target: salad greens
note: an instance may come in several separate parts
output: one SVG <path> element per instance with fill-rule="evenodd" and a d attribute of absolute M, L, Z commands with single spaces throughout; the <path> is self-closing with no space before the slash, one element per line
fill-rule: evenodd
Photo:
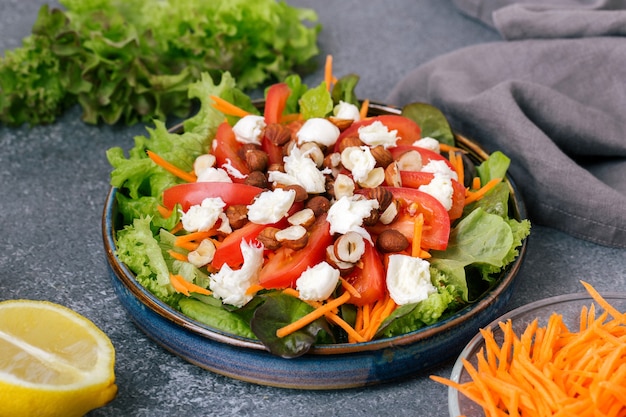
<path fill-rule="evenodd" d="M 261 340 L 273 353 L 286 357 L 294 357 L 305 353 L 313 344 L 347 342 L 346 334 L 322 318 L 283 338 L 276 337 L 277 329 L 298 319 L 313 309 L 308 303 L 278 290 L 263 290 L 242 307 L 224 305 L 214 297 L 195 293 L 185 296 L 174 290 L 167 277 L 171 274 L 179 274 L 187 281 L 207 289 L 211 272 L 176 259 L 170 251 L 176 251 L 175 236 L 169 232 L 180 219 L 181 213 L 176 209 L 167 217 L 159 209 L 163 191 L 183 181 L 151 161 L 146 155 L 146 150 L 153 151 L 185 171 L 192 171 L 194 159 L 211 149 L 211 143 L 224 116 L 211 105 L 210 95 L 225 98 L 254 114 L 260 114 L 252 102 L 236 85 L 234 78 L 227 71 L 216 84 L 207 74 L 189 86 L 189 98 L 198 98 L 201 103 L 198 113 L 185 121 L 183 133 L 170 133 L 161 121 L 155 121 L 155 127 L 148 130 L 148 137 L 137 137 L 127 158 L 121 148 L 110 148 L 106 154 L 112 167 L 111 184 L 118 188 L 117 199 L 120 217 L 117 234 L 117 255 L 136 275 L 137 281 L 169 305 L 189 316 L 210 326 L 235 335 Z M 445 250 L 433 250 L 429 259 L 431 280 L 436 289 L 424 301 L 400 306 L 383 322 L 376 333 L 377 338 L 399 335 L 433 324 L 476 300 L 486 290 L 495 284 L 506 267 L 519 255 L 519 249 L 531 230 L 529 221 L 511 219 L 508 212 L 509 190 L 507 183 L 500 183 L 482 198 L 465 206 L 462 216 L 452 223 L 449 241 Z M 290 75 L 285 82 L 293 92 L 286 104 L 286 114 L 305 111 L 306 117 L 323 117 L 328 115 L 339 100 L 355 100 L 354 89 L 359 77 L 351 76 L 339 80 L 330 93 L 324 83 L 314 88 L 308 88 L 297 75 Z M 408 117 L 414 116 L 427 125 L 428 134 L 446 144 L 451 136 L 450 128 L 438 110 L 428 105 L 409 105 L 404 114 Z M 496 152 L 476 168 L 483 183 L 505 176 L 510 160 L 502 153 Z M 354 323 L 355 307 L 345 303 L 341 308 L 342 319 Z"/>
<path fill-rule="evenodd" d="M 22 46 L 0 57 L 0 122 L 11 125 L 50 123 L 69 106 L 78 102 L 82 108 L 84 121 L 93 125 L 101 121 L 110 124 L 120 122 L 131 124 L 156 118 L 163 120 L 168 116 L 187 117 L 193 104 L 187 97 L 188 86 L 206 72 L 217 80 L 226 69 L 237 78 L 239 87 L 243 89 L 254 88 L 269 80 L 282 79 L 294 70 L 306 68 L 317 53 L 316 37 L 321 27 L 316 24 L 317 16 L 312 9 L 298 9 L 274 0 L 217 0 L 211 1 L 175 0 L 60 0 L 65 11 L 42 6 L 31 34 L 23 40 Z"/>

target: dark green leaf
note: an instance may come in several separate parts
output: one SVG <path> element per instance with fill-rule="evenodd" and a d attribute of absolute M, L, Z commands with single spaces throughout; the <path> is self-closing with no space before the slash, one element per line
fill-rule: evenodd
<path fill-rule="evenodd" d="M 425 103 L 411 103 L 402 108 L 402 115 L 411 119 L 417 123 L 420 127 L 422 137 L 432 137 L 442 143 L 450 145 L 454 145 L 454 135 L 445 116 L 440 110 L 433 106 Z"/>

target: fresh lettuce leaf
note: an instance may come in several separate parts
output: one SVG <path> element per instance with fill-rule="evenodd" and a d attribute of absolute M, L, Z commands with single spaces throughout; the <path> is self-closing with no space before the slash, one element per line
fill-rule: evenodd
<path fill-rule="evenodd" d="M 251 331 L 248 323 L 236 314 L 221 307 L 221 305 L 214 305 L 203 302 L 196 298 L 181 298 L 179 302 L 180 311 L 187 316 L 211 327 L 231 334 L 253 339 L 256 339 L 255 334 Z"/>
<path fill-rule="evenodd" d="M 323 82 L 318 86 L 307 90 L 302 96 L 299 101 L 300 109 L 303 119 L 307 119 L 319 117 L 324 117 L 333 111 L 333 102 L 330 93 L 327 89 L 325 82 Z"/>
<path fill-rule="evenodd" d="M 484 161 L 476 167 L 478 173 L 481 180 L 481 184 L 484 185 L 492 179 L 499 178 L 505 178 L 506 173 L 510 165 L 510 158 L 500 151 L 495 151 Z"/>
<path fill-rule="evenodd" d="M 454 135 L 448 122 L 444 114 L 438 108 L 426 103 L 412 103 L 403 107 L 402 111 L 402 115 L 416 122 L 420 127 L 422 137 L 431 137 L 444 144 L 455 145 Z"/>

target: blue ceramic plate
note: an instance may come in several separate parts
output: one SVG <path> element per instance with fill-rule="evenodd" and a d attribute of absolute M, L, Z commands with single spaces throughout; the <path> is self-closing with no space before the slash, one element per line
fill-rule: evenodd
<path fill-rule="evenodd" d="M 475 302 L 450 317 L 435 324 L 401 336 L 363 343 L 326 345 L 315 347 L 307 354 L 294 359 L 285 359 L 269 354 L 260 342 L 227 334 L 190 319 L 159 300 L 136 281 L 133 274 L 115 255 L 115 233 L 117 228 L 116 189 L 112 188 L 107 196 L 102 219 L 102 232 L 112 283 L 118 298 L 138 327 L 162 347 L 190 362 L 216 373 L 241 380 L 269 386 L 303 389 L 338 389 L 370 385 L 409 377 L 456 356 L 464 344 L 476 333 L 476 329 L 490 322 L 502 313 L 512 293 L 516 276 L 522 264 L 526 248 L 526 240 L 522 245 L 518 259 L 510 265 L 497 285 Z M 519 219 L 526 218 L 525 207 L 512 180 L 507 178 L 511 189 L 510 214 Z M 458 135 L 457 142 L 477 164 L 488 155 L 474 143 Z M 399 114 L 398 109 L 372 103 L 372 114 Z"/>
<path fill-rule="evenodd" d="M 581 309 L 585 306 L 589 307 L 593 302 L 592 298 L 586 293 L 571 294 L 556 296 L 533 302 L 515 309 L 496 319 L 485 327 L 491 329 L 497 339 L 501 333 L 498 323 L 511 319 L 516 334 L 521 334 L 533 320 L 538 319 L 539 326 L 546 326 L 549 317 L 555 312 L 562 315 L 564 324 L 573 331 L 579 327 Z M 471 376 L 465 371 L 462 360 L 466 359 L 476 367 L 476 358 L 480 349 L 484 347 L 484 338 L 478 333 L 467 345 L 460 354 L 453 368 L 450 379 L 456 382 L 462 383 L 471 381 Z M 485 413 L 481 407 L 453 388 L 449 388 L 448 395 L 450 417 L 456 417 L 462 415 L 469 417 L 484 417 Z M 620 311 L 626 311 L 626 293 L 611 292 L 601 294 L 611 305 Z M 603 311 L 596 304 L 596 311 Z"/>

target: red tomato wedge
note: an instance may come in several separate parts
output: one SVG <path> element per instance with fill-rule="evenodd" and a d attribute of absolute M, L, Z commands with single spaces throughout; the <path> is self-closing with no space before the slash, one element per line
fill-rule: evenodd
<path fill-rule="evenodd" d="M 413 121 L 405 117 L 398 115 L 381 115 L 354 122 L 353 124 L 341 133 L 335 145 L 335 151 L 339 151 L 339 144 L 344 138 L 358 134 L 358 129 L 363 126 L 367 126 L 379 120 L 383 124 L 390 130 L 397 130 L 397 135 L 399 138 L 396 145 L 400 145 L 404 144 L 409 145 L 421 138 L 421 128 Z"/>
<path fill-rule="evenodd" d="M 330 231 L 330 225 L 326 220 L 326 215 L 320 215 L 310 229 L 309 239 L 307 245 L 302 249 L 295 251 L 291 249 L 283 247 L 277 250 L 270 258 L 260 271 L 259 280 L 261 285 L 266 288 L 283 288 L 294 287 L 296 281 L 307 268 L 314 266 L 325 259 L 327 246 L 331 245 L 333 241 Z"/>
<path fill-rule="evenodd" d="M 448 159 L 438 153 L 431 150 L 416 146 L 401 145 L 393 148 L 389 148 L 394 160 L 398 160 L 399 157 L 407 151 L 414 150 L 420 153 L 422 160 L 422 164 L 425 165 L 434 160 L 444 161 L 449 167 L 451 169 L 456 172 L 454 167 Z"/>
<path fill-rule="evenodd" d="M 345 278 L 360 294 L 361 298 L 352 297 L 348 302 L 352 304 L 360 306 L 371 303 L 383 298 L 386 290 L 385 269 L 381 256 L 375 248 L 369 242 L 365 242 L 365 252 L 362 257 L 360 263 L 360 267 L 357 267 L 349 274 Z"/>
<path fill-rule="evenodd" d="M 246 176 L 250 171 L 246 163 L 238 154 L 238 151 L 241 147 L 243 145 L 236 141 L 236 138 L 231 126 L 227 122 L 223 122 L 218 128 L 212 144 L 212 152 L 216 159 L 216 166 L 221 167 L 226 164 L 230 163 L 233 167 Z M 241 179 L 233 178 L 234 182 Z"/>
<path fill-rule="evenodd" d="M 286 83 L 277 83 L 269 87 L 267 93 L 264 111 L 264 119 L 267 124 L 274 123 L 280 123 L 288 99 L 291 93 L 291 90 Z"/>
<path fill-rule="evenodd" d="M 170 210 L 174 208 L 176 204 L 180 204 L 183 211 L 187 211 L 190 206 L 199 204 L 206 198 L 211 198 L 220 197 L 227 205 L 250 204 L 254 199 L 258 195 L 264 190 L 260 188 L 244 184 L 217 182 L 197 182 L 176 185 L 166 189 L 163 193 L 163 205 Z"/>
<path fill-rule="evenodd" d="M 224 238 L 218 247 L 215 253 L 211 265 L 216 268 L 221 268 L 224 264 L 228 264 L 231 268 L 237 268 L 243 264 L 243 257 L 240 246 L 242 239 L 249 243 L 256 238 L 267 225 L 257 224 L 249 222 L 239 229 L 235 230 Z"/>
<path fill-rule="evenodd" d="M 451 221 L 458 219 L 462 215 L 463 211 L 466 191 L 465 187 L 457 181 L 453 179 L 451 179 L 453 189 L 452 202 L 452 206 L 448 212 Z M 429 184 L 434 177 L 434 173 L 409 171 L 400 171 L 401 180 L 404 187 L 413 188 L 419 188 L 420 186 Z"/>
<path fill-rule="evenodd" d="M 397 230 L 404 234 L 410 242 L 412 242 L 414 233 L 414 221 L 415 215 L 422 213 L 424 217 L 424 223 L 422 231 L 421 247 L 425 249 L 445 250 L 448 244 L 450 232 L 450 216 L 444 207 L 437 199 L 426 193 L 411 188 L 401 187 L 387 187 L 393 194 L 394 198 L 401 202 L 400 212 L 396 220 L 388 225 L 378 224 L 367 229 L 374 234 L 379 234 L 384 230 L 390 228 Z"/>

